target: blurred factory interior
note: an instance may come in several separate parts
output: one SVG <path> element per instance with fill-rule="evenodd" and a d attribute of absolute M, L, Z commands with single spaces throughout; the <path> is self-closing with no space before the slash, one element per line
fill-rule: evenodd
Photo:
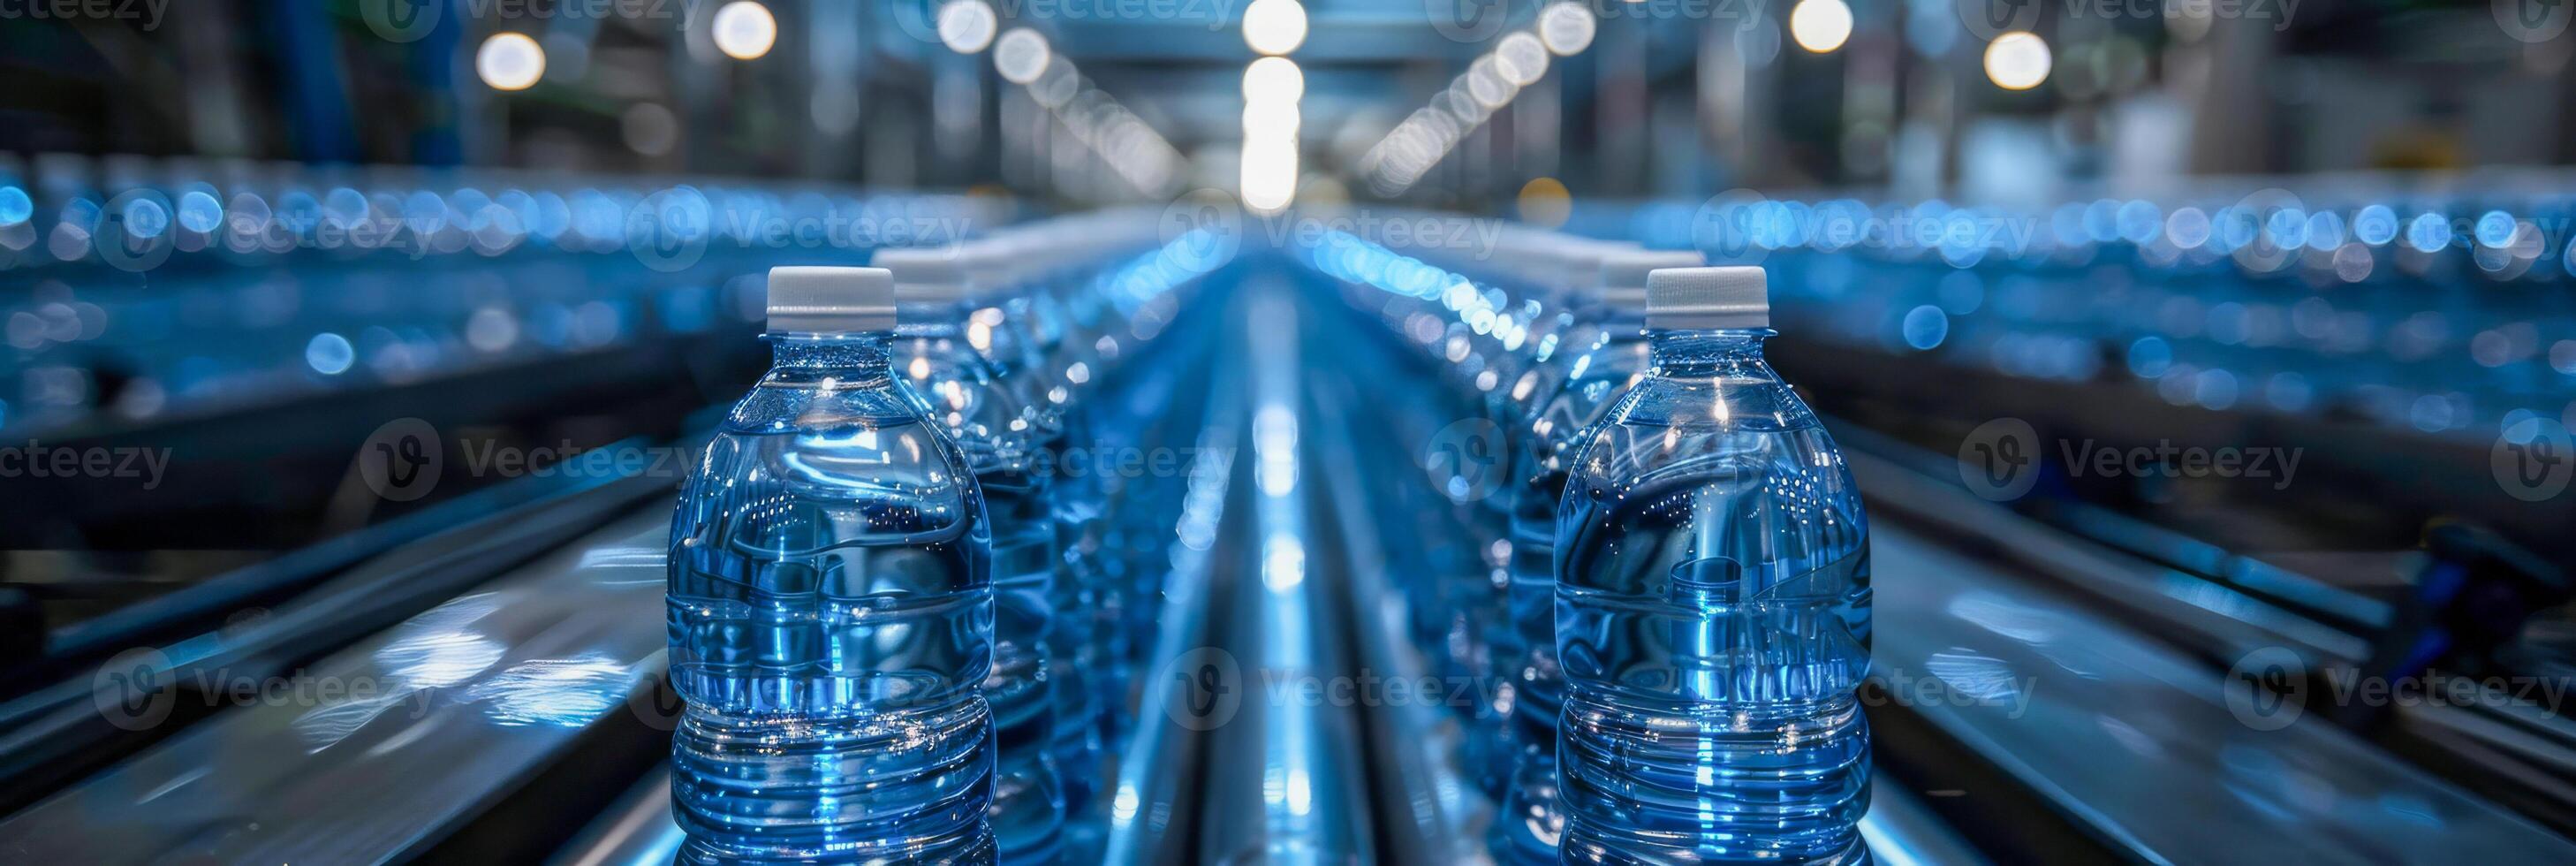
<path fill-rule="evenodd" d="M 1768 271 L 1773 360 L 1840 443 L 1876 527 L 1869 847 L 1881 862 L 2576 862 L 2576 726 L 2560 712 L 2576 673 L 2576 438 L 2576 4 L 2523 0 L 0 0 L 0 858 L 18 862 L 667 862 L 674 855 L 661 541 L 695 453 L 769 361 L 759 333 L 770 266 L 867 264 L 879 250 L 992 240 L 987 266 L 1067 306 L 1086 447 L 1142 455 L 1073 557 L 1129 588 L 1126 691 L 1107 690 L 1093 826 L 1068 810 L 1064 862 L 1482 862 L 1504 813 L 1462 740 L 1511 701 L 1285 701 L 1264 677 L 1481 677 L 1480 660 L 1423 636 L 1417 582 L 1505 580 L 1481 478 L 1445 450 L 1563 299 L 1538 236 L 1625 242 Z M 1242 709 L 1212 726 L 1157 709 L 1175 663 L 1212 648 L 1240 666 Z M 1276 582 L 1276 533 L 1302 538 L 1293 592 Z"/>

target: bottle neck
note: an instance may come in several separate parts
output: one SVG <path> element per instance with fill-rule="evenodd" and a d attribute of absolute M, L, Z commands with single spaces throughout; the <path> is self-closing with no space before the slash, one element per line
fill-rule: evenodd
<path fill-rule="evenodd" d="M 1724 329 L 1720 330 L 1651 330 L 1647 332 L 1652 365 L 1659 376 L 1678 377 L 1775 378 L 1762 353 L 1762 341 L 1775 333 L 1767 329 Z"/>
<path fill-rule="evenodd" d="M 765 337 L 773 344 L 773 366 L 767 378 L 773 381 L 803 382 L 829 379 L 855 385 L 886 379 L 889 375 L 889 344 L 892 338 L 890 331 L 850 333 L 773 333 Z"/>

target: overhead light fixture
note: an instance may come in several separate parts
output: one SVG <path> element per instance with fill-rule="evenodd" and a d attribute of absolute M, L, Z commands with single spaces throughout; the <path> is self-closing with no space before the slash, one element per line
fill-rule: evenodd
<path fill-rule="evenodd" d="M 1006 80 L 1012 83 L 1026 85 L 1036 80 L 1044 73 L 1052 58 L 1052 51 L 1044 37 L 1028 27 L 1017 27 L 1001 35 L 994 45 L 993 58 L 997 72 Z"/>
<path fill-rule="evenodd" d="M 1304 81 L 1301 68 L 1294 62 L 1283 57 L 1265 57 L 1254 61 L 1246 67 L 1243 82 L 1243 92 L 1247 102 L 1297 102 L 1302 98 Z"/>
<path fill-rule="evenodd" d="M 1491 54 L 1478 58 L 1470 64 L 1467 80 L 1469 95 L 1488 112 L 1500 109 L 1518 95 L 1519 86 L 1503 75 L 1497 62 Z"/>
<path fill-rule="evenodd" d="M 992 41 L 992 56 L 997 72 L 1007 81 L 1021 86 L 1032 100 L 1071 133 L 1072 138 L 1140 192 L 1152 197 L 1169 196 L 1181 158 L 1171 145 L 1113 97 L 1093 86 L 1067 58 L 1055 55 L 1044 37 L 1028 27 L 1015 27 Z"/>
<path fill-rule="evenodd" d="M 1293 202 L 1299 168 L 1297 142 L 1292 138 L 1246 139 L 1241 155 L 1241 196 L 1246 207 L 1259 212 L 1274 212 L 1284 209 Z"/>
<path fill-rule="evenodd" d="M 477 50 L 475 64 L 478 76 L 483 83 L 498 91 L 516 91 L 527 89 L 543 76 L 547 60 L 542 48 L 534 39 L 523 33 L 501 32 L 487 38 Z"/>
<path fill-rule="evenodd" d="M 1524 87 L 1537 82 L 1543 77 L 1548 67 L 1550 56 L 1540 37 L 1526 32 L 1516 32 L 1502 38 L 1493 53 L 1498 73 L 1516 87 Z"/>
<path fill-rule="evenodd" d="M 1308 20 L 1306 12 L 1298 0 L 1255 0 L 1245 8 L 1242 26 L 1244 40 L 1254 51 L 1266 55 L 1286 55 L 1296 50 L 1308 34 Z"/>
<path fill-rule="evenodd" d="M 1550 55 L 1573 55 L 1586 49 L 1593 42 L 1598 21 L 1589 7 L 1575 0 L 1560 0 L 1542 8 L 1533 31 L 1512 33 L 1499 40 L 1494 51 L 1479 57 L 1424 106 L 1398 124 L 1359 158 L 1358 171 L 1369 178 L 1372 189 L 1383 196 L 1398 196 L 1420 180 L 1466 137 L 1519 95 L 1524 87 L 1538 82 L 1546 73 Z"/>
<path fill-rule="evenodd" d="M 777 22 L 769 9 L 754 0 L 736 0 L 720 7 L 713 19 L 713 41 L 721 52 L 737 60 L 753 60 L 764 56 L 774 47 L 778 33 Z"/>
<path fill-rule="evenodd" d="M 1292 102 L 1247 101 L 1242 117 L 1242 126 L 1245 139 L 1270 138 L 1295 138 L 1301 131 L 1302 117 L 1298 103 Z"/>
<path fill-rule="evenodd" d="M 1581 2 L 1558 2 L 1544 8 L 1538 16 L 1537 35 L 1550 51 L 1560 56 L 1571 56 L 1588 48 L 1596 34 L 1597 20 L 1592 11 Z"/>
<path fill-rule="evenodd" d="M 943 44 L 956 53 L 971 54 L 979 52 L 992 44 L 998 29 L 998 17 L 992 6 L 985 0 L 952 0 L 940 8 L 936 21 L 937 31 Z"/>
<path fill-rule="evenodd" d="M 1845 44 L 1852 32 L 1854 24 L 1853 13 L 1843 0 L 1800 0 L 1789 16 L 1789 28 L 1794 41 L 1803 49 L 1811 53 L 1821 54 L 1833 52 Z"/>
<path fill-rule="evenodd" d="M 1984 69 L 1990 81 L 2002 88 L 2015 91 L 2031 89 L 2044 82 L 2050 73 L 2053 62 L 2050 49 L 2040 36 L 2026 31 L 2012 31 L 2000 35 L 1988 45 L 1983 57 Z"/>

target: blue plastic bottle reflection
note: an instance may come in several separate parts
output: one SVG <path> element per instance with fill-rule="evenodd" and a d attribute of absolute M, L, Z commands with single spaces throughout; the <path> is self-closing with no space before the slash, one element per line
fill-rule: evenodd
<path fill-rule="evenodd" d="M 1582 434 L 1621 399 L 1648 368 L 1649 352 L 1644 330 L 1646 276 L 1652 269 L 1703 265 L 1698 252 L 1613 250 L 1602 252 L 1600 279 L 1591 285 L 1578 314 L 1512 388 L 1518 432 L 1513 455 L 1511 613 L 1523 653 L 1506 670 L 1516 690 L 1510 729 L 1517 745 L 1491 840 L 1496 859 L 1515 863 L 1555 863 L 1566 819 L 1556 777 L 1556 721 L 1562 705 L 1563 681 L 1556 654 L 1554 622 L 1557 512 Z"/>
<path fill-rule="evenodd" d="M 684 489 L 670 539 L 668 597 L 672 683 L 689 704 L 674 743 L 673 799 L 689 862 L 987 860 L 995 841 L 985 815 L 993 792 L 994 724 L 980 689 L 992 665 L 993 608 L 985 505 L 964 453 L 898 390 L 888 361 L 892 282 L 876 269 L 780 268 L 770 278 L 775 366 L 734 408 Z"/>
<path fill-rule="evenodd" d="M 1658 270 L 1649 280 L 1651 372 L 1584 437 L 1559 512 L 1556 630 L 1566 685 L 1559 740 L 1561 782 L 1570 817 L 1561 849 L 1570 862 L 1855 863 L 1869 859 L 1856 827 L 1867 805 L 1868 737 L 1854 691 L 1867 666 L 1869 590 L 1865 515 L 1842 459 L 1816 418 L 1764 362 L 1760 342 L 1769 334 L 1758 268 Z"/>
<path fill-rule="evenodd" d="M 1050 749 L 1058 722 L 1055 692 L 1060 686 L 1050 675 L 1056 572 L 1059 567 L 1049 477 L 1035 462 L 1038 437 L 1046 435 L 1025 387 L 1014 387 L 1007 369 L 978 348 L 994 345 L 989 325 L 978 321 L 952 250 L 906 250 L 881 253 L 876 261 L 893 269 L 904 321 L 891 348 L 900 381 L 928 418 L 945 429 L 963 450 L 990 508 L 995 606 L 993 668 L 983 690 L 993 711 L 999 746 L 991 820 L 1002 862 L 1050 863 L 1060 851 L 1065 808 L 1062 772 Z"/>

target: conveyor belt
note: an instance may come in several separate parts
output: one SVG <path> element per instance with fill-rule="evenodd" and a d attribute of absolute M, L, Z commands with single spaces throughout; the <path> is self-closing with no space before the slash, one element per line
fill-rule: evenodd
<path fill-rule="evenodd" d="M 2105 855 L 2150 862 L 2538 862 L 2576 860 L 2576 844 L 2317 718 L 2274 727 L 2230 703 L 2206 647 L 2332 649 L 2340 633 L 2233 616 L 2160 594 L 2150 578 L 2116 592 L 2197 624 L 2164 634 L 2034 578 L 2043 572 L 2125 561 L 1859 452 L 1853 458 L 1876 516 L 1876 706 L 1882 768 L 1864 834 L 1885 863 L 1953 863 Z M 239 668 L 300 683 L 373 684 L 367 697 L 232 704 L 0 822 L 0 857 L 16 861 L 369 862 L 415 858 L 544 859 L 581 864 L 662 862 L 677 844 L 661 762 L 669 714 L 659 700 L 665 514 L 658 490 L 641 504 L 597 509 L 551 553 L 503 559 L 425 611 L 301 665 Z M 1330 349 L 1331 296 L 1300 289 L 1275 261 L 1224 273 L 1204 301 L 1223 312 L 1191 321 L 1221 328 L 1207 368 L 1208 415 L 1193 425 L 1213 461 L 1189 485 L 1204 548 L 1176 558 L 1110 802 L 1109 862 L 1463 862 L 1480 858 L 1488 810 L 1440 740 L 1449 711 L 1420 702 L 1374 705 L 1280 699 L 1280 678 L 1418 677 L 1426 668 L 1406 635 L 1384 516 L 1363 467 L 1412 458 L 1409 443 L 1371 434 L 1352 383 L 1377 373 Z M 1166 710 L 1195 695 L 1165 680 L 1224 659 L 1238 700 L 1221 721 Z M 430 555 L 424 541 L 385 556 L 374 571 Z"/>

